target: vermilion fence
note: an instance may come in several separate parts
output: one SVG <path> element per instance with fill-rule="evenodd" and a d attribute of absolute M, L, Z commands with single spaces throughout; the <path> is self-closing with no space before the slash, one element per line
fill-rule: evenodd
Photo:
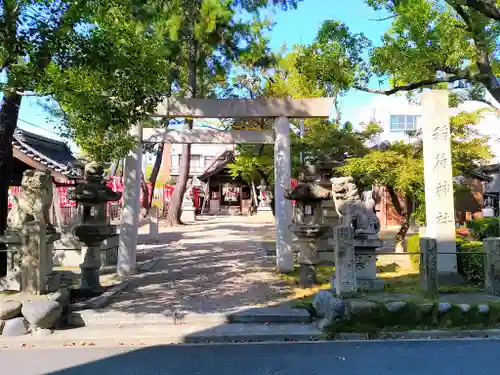
<path fill-rule="evenodd" d="M 68 199 L 68 189 L 74 189 L 70 186 L 61 186 L 56 188 L 57 194 L 59 198 L 59 207 L 72 207 L 77 206 L 75 202 Z M 161 188 L 156 188 L 154 194 L 154 200 L 165 201 L 169 201 L 173 193 L 174 187 L 169 185 L 165 185 Z M 114 192 L 124 192 L 122 178 L 114 177 L 109 179 L 107 184 Z M 9 188 L 9 196 L 8 207 L 12 208 L 12 196 L 18 196 L 20 187 L 14 186 Z M 107 203 L 111 205 L 122 205 L 123 201 L 123 195 L 120 201 Z M 152 187 L 151 183 L 147 183 L 148 189 L 148 194 L 150 194 Z M 140 199 L 143 200 L 143 192 L 141 188 L 141 194 Z"/>
<path fill-rule="evenodd" d="M 68 189 L 74 189 L 70 186 L 60 186 L 56 188 L 59 203 L 60 211 L 62 215 L 64 224 L 66 223 L 73 217 L 74 213 L 75 202 L 68 199 Z M 163 187 L 158 187 L 154 189 L 153 198 L 153 202 L 161 202 L 160 212 L 165 212 L 174 190 L 174 186 L 165 184 Z M 109 214 L 112 220 L 118 220 L 121 214 L 121 209 L 123 202 L 123 195 L 119 202 L 108 202 L 108 206 Z M 122 177 L 112 177 L 108 179 L 107 185 L 114 191 L 123 193 L 124 189 Z M 201 204 L 200 191 L 199 187 L 192 189 L 192 197 L 196 208 L 200 208 Z M 8 204 L 9 210 L 12 206 L 11 196 L 18 196 L 20 187 L 15 186 L 9 188 L 9 199 Z M 148 182 L 148 194 L 151 195 L 152 184 Z M 292 180 L 291 183 L 292 189 L 296 184 L 296 180 Z M 140 200 L 143 201 L 143 192 L 141 188 Z"/>

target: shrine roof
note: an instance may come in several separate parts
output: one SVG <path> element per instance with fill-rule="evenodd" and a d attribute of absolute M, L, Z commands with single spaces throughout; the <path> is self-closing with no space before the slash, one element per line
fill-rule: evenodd
<path fill-rule="evenodd" d="M 208 167 L 202 175 L 197 178 L 201 181 L 206 181 L 212 176 L 217 174 L 226 168 L 228 164 L 235 160 L 234 151 L 230 150 L 226 150 L 221 154 L 220 154 L 218 158 L 214 160 L 212 164 Z"/>
<path fill-rule="evenodd" d="M 22 154 L 36 162 L 33 166 L 25 160 L 21 160 L 34 168 L 41 167 L 40 164 L 52 171 L 62 175 L 68 168 L 68 163 L 76 160 L 67 144 L 63 142 L 38 135 L 24 130 L 16 130 L 12 144 L 15 158 L 22 159 Z"/>

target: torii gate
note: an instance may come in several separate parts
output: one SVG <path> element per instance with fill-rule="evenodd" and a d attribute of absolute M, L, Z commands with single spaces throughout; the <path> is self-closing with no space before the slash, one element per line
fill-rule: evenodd
<path fill-rule="evenodd" d="M 292 235 L 288 227 L 292 220 L 292 202 L 284 199 L 284 190 L 290 188 L 291 173 L 290 140 L 290 127 L 289 118 L 329 118 L 334 102 L 334 98 L 290 99 L 258 99 L 254 100 L 238 99 L 177 99 L 167 98 L 160 104 L 151 116 L 205 118 L 276 118 L 274 131 L 220 131 L 209 129 L 198 129 L 179 131 L 155 128 L 143 129 L 141 123 L 132 128 L 132 136 L 140 143 L 150 143 L 237 144 L 274 144 L 276 247 L 276 268 L 278 272 L 293 272 Z M 142 161 L 142 147 L 137 147 L 131 151 L 125 162 L 124 185 L 124 200 L 119 244 L 117 272 L 119 276 L 128 276 L 135 272 L 139 220 Z"/>

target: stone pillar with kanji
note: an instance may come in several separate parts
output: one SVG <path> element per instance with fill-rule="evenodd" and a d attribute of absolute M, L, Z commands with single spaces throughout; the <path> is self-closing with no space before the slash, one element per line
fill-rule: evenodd
<path fill-rule="evenodd" d="M 438 273 L 442 282 L 455 282 L 459 277 L 457 270 L 456 241 L 455 213 L 454 204 L 451 143 L 451 139 L 448 100 L 448 92 L 443 90 L 433 90 L 422 94 L 421 104 L 423 109 L 422 123 L 423 143 L 426 219 L 425 237 L 436 239 Z"/>

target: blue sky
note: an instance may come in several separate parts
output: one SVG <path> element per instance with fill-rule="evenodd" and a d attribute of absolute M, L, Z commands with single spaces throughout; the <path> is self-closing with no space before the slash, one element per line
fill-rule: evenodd
<path fill-rule="evenodd" d="M 297 10 L 287 11 L 288 12 L 278 11 L 273 18 L 276 23 L 271 35 L 271 47 L 278 51 L 284 43 L 290 47 L 295 44 L 308 44 L 312 42 L 320 26 L 325 20 L 336 19 L 346 23 L 353 32 L 362 32 L 376 43 L 389 26 L 389 21 L 369 21 L 370 18 L 380 17 L 380 15 L 373 12 L 369 7 L 364 4 L 364 0 L 333 1 L 329 0 L 303 0 Z M 52 122 L 48 121 L 48 114 L 38 103 L 39 99 L 32 97 L 25 97 L 23 101 L 20 114 L 19 128 L 56 138 Z M 364 93 L 357 91 L 352 91 L 340 100 L 342 116 L 344 121 L 352 118 L 357 109 L 373 98 L 373 94 Z"/>

